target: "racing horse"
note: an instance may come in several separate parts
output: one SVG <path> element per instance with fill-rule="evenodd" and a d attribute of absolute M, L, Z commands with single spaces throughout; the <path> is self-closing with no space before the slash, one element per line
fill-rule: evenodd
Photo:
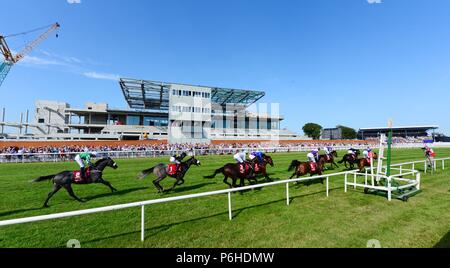
<path fill-rule="evenodd" d="M 358 159 L 355 161 L 358 166 L 359 171 L 362 172 L 363 172 L 365 167 L 371 167 L 371 163 L 368 159 L 364 158 L 360 159 Z M 373 151 L 372 159 L 374 160 L 378 160 L 378 155 L 374 152 Z"/>
<path fill-rule="evenodd" d="M 164 193 L 164 189 L 159 183 L 167 177 L 171 177 L 177 179 L 173 186 L 169 191 L 173 191 L 176 186 L 180 186 L 185 183 L 184 177 L 192 165 L 200 166 L 202 164 L 194 156 L 184 162 L 182 162 L 174 172 L 171 172 L 168 165 L 164 164 L 160 164 L 149 169 L 142 171 L 138 176 L 139 179 L 143 179 L 152 173 L 157 177 L 153 182 L 159 193 Z"/>
<path fill-rule="evenodd" d="M 345 167 L 348 168 L 347 163 L 349 163 L 350 169 L 354 169 L 354 165 L 357 164 L 358 158 L 358 157 L 360 154 L 360 150 L 356 150 L 355 153 L 355 155 L 351 154 L 348 154 L 344 155 L 343 159 L 337 163 L 341 164 L 344 163 Z"/>
<path fill-rule="evenodd" d="M 264 154 L 262 163 L 259 163 L 258 159 L 256 157 L 255 160 L 255 168 L 254 172 L 256 176 L 257 175 L 262 174 L 265 178 L 267 182 L 272 182 L 273 180 L 268 176 L 267 171 L 267 165 L 269 165 L 272 167 L 274 167 L 274 163 L 272 158 L 269 156 L 265 154 Z"/>
<path fill-rule="evenodd" d="M 317 175 L 322 175 L 325 163 L 325 158 L 321 158 L 316 164 L 315 170 L 312 169 L 311 163 L 307 162 L 302 162 L 297 160 L 293 160 L 290 165 L 288 169 L 288 171 L 290 171 L 294 170 L 294 174 L 288 179 L 293 179 L 294 177 L 298 178 L 305 175 L 310 174 L 310 176 Z M 321 180 L 322 184 L 323 182 L 323 177 Z"/>
<path fill-rule="evenodd" d="M 334 160 L 334 159 L 338 157 L 337 151 L 335 150 L 334 150 L 329 154 L 331 155 L 321 155 L 319 156 L 319 160 L 323 158 L 325 161 L 325 163 L 331 163 L 331 168 L 335 167 L 339 168 L 339 167 Z"/>
<path fill-rule="evenodd" d="M 103 172 L 106 167 L 110 167 L 114 169 L 119 168 L 115 161 L 108 157 L 109 158 L 100 159 L 86 171 L 87 173 L 87 179 L 80 179 L 80 171 L 65 171 L 54 175 L 44 176 L 38 178 L 32 181 L 35 182 L 40 182 L 50 180 L 52 180 L 53 184 L 53 189 L 48 195 L 47 199 L 45 200 L 44 207 L 49 207 L 48 204 L 49 200 L 62 188 L 65 188 L 69 195 L 75 199 L 80 202 L 85 202 L 76 196 L 73 191 L 72 184 L 86 185 L 87 184 L 101 184 L 105 185 L 110 188 L 113 193 L 117 191 L 110 183 L 102 178 Z"/>
<path fill-rule="evenodd" d="M 256 170 L 259 168 L 256 168 L 257 162 L 247 162 L 242 163 L 230 163 L 216 170 L 213 175 L 209 176 L 204 176 L 205 179 L 211 179 L 215 178 L 218 174 L 222 173 L 225 176 L 223 182 L 231 188 L 237 188 L 237 180 L 240 180 L 240 184 L 239 187 L 243 187 L 245 185 L 244 182 L 247 178 L 250 182 L 255 181 L 253 182 L 257 183 L 256 174 Z M 264 172 L 261 170 L 257 171 L 266 175 L 266 180 L 268 177 L 264 167 Z M 228 183 L 228 178 L 231 178 L 232 184 Z M 253 174 L 251 177 L 250 175 L 253 168 Z M 273 165 L 273 160 L 272 163 Z"/>

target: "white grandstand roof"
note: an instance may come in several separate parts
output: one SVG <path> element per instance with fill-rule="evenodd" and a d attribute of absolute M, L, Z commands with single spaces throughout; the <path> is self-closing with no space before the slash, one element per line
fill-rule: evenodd
<path fill-rule="evenodd" d="M 392 127 L 393 130 L 397 130 L 412 129 L 437 129 L 440 127 L 437 125 L 423 125 L 421 126 L 406 126 Z M 369 131 L 384 130 L 388 130 L 392 128 L 386 127 L 374 127 L 372 128 L 362 128 L 359 130 L 364 131 Z"/>

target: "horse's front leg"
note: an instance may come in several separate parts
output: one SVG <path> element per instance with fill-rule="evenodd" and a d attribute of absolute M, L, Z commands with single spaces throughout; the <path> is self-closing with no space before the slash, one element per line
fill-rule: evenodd
<path fill-rule="evenodd" d="M 339 167 L 335 161 L 332 162 L 332 167 L 335 166 L 336 168 L 340 168 Z"/>
<path fill-rule="evenodd" d="M 296 170 L 291 177 L 288 179 L 292 179 L 296 176 L 297 172 Z"/>
<path fill-rule="evenodd" d="M 268 175 L 266 171 L 265 172 L 264 170 L 263 175 L 266 179 L 267 182 L 272 182 L 273 181 Z"/>

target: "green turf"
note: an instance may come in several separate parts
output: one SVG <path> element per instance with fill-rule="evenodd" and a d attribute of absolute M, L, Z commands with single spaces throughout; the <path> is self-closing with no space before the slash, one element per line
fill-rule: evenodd
<path fill-rule="evenodd" d="M 136 208 L 56 220 L 12 226 L 0 227 L 0 247 L 65 247 L 67 240 L 78 239 L 83 247 L 213 247 L 266 248 L 329 247 L 365 247 L 368 240 L 378 239 L 384 247 L 449 247 L 450 215 L 450 171 L 442 171 L 438 162 L 439 170 L 433 175 L 422 175 L 422 192 L 406 203 L 396 200 L 389 202 L 383 197 L 365 194 L 360 190 L 352 190 L 344 194 L 343 177 L 332 178 L 330 198 L 326 198 L 324 186 L 320 183 L 309 186 L 291 187 L 291 206 L 286 205 L 284 185 L 233 194 L 233 221 L 228 221 L 227 199 L 226 195 L 207 197 L 148 206 L 146 210 L 146 239 L 143 244 L 140 240 L 140 208 Z M 71 199 L 65 191 L 61 191 L 51 200 L 49 209 L 41 209 L 43 202 L 52 185 L 48 182 L 30 183 L 33 178 L 76 168 L 76 163 L 0 164 L 0 220 L 11 219 L 84 209 L 223 189 L 227 189 L 220 175 L 216 179 L 208 180 L 203 178 L 225 163 L 232 162 L 232 156 L 198 157 L 202 162 L 202 167 L 193 167 L 186 177 L 186 183 L 170 194 L 157 194 L 150 177 L 142 181 L 135 178 L 139 171 L 150 167 L 167 159 L 140 159 L 118 160 L 119 170 L 106 170 L 105 177 L 120 191 L 112 195 L 104 185 L 74 186 L 76 194 L 89 202 L 81 204 Z M 286 179 L 291 175 L 286 169 L 292 159 L 305 159 L 305 153 L 297 154 L 273 154 L 275 168 L 268 168 L 273 178 Z M 423 159 L 422 150 L 394 150 L 394 162 L 403 162 Z M 439 157 L 450 156 L 450 149 L 436 149 Z M 166 188 L 172 185 L 174 179 L 166 179 L 162 184 Z M 327 173 L 342 171 L 342 168 Z M 450 168 L 450 161 L 445 164 Z M 423 169 L 422 165 L 415 168 Z"/>

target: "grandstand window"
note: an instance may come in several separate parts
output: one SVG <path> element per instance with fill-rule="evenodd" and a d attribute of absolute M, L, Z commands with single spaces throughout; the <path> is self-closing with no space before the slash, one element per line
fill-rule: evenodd
<path fill-rule="evenodd" d="M 127 125 L 140 125 L 140 116 L 127 116 Z"/>

